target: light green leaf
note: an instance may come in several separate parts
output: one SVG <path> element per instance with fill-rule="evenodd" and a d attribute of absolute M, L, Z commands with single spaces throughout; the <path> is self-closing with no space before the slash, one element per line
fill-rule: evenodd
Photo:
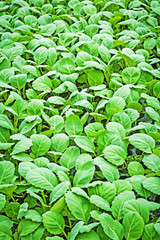
<path fill-rule="evenodd" d="M 36 157 L 38 157 L 47 153 L 50 148 L 51 144 L 51 141 L 47 136 L 39 134 L 33 134 L 31 137 L 32 142 L 33 146 L 32 144 L 31 149 L 33 153 Z"/>
<path fill-rule="evenodd" d="M 65 194 L 68 189 L 70 185 L 70 182 L 66 181 L 67 182 L 63 182 L 57 185 L 51 193 L 50 196 L 50 203 L 53 203 L 54 202 Z"/>
<path fill-rule="evenodd" d="M 152 149 L 155 148 L 155 140 L 150 136 L 146 134 L 141 133 L 138 133 L 131 135 L 129 138 L 130 145 L 131 144 L 135 147 L 144 152 L 148 153 L 152 153 Z"/>
<path fill-rule="evenodd" d="M 92 195 L 90 198 L 90 202 L 95 205 L 99 208 L 103 209 L 107 211 L 111 211 L 111 209 L 108 202 L 104 199 L 101 197 L 97 195 Z"/>
<path fill-rule="evenodd" d="M 37 48 L 34 54 L 34 61 L 35 61 L 37 65 L 39 65 L 45 62 L 47 58 L 48 54 L 48 51 L 46 47 L 41 47 Z"/>
<path fill-rule="evenodd" d="M 124 215 L 122 210 L 125 202 L 131 200 L 131 199 L 135 199 L 135 194 L 131 191 L 126 191 L 122 192 L 116 196 L 112 203 L 112 213 L 115 219 L 119 220 L 118 221 L 122 219 L 124 216 Z"/>
<path fill-rule="evenodd" d="M 104 176 L 108 181 L 113 182 L 118 179 L 119 179 L 119 172 L 117 168 L 116 166 L 115 168 L 115 166 L 108 162 L 104 159 L 100 157 L 96 157 L 94 160 L 95 165 L 97 165 L 100 169 L 102 172 Z"/>
<path fill-rule="evenodd" d="M 117 145 L 110 145 L 106 147 L 103 152 L 104 152 L 104 155 L 106 159 L 110 162 L 115 165 L 122 165 L 124 162 L 126 158 L 127 154 L 125 150 L 121 147 Z"/>
<path fill-rule="evenodd" d="M 74 146 L 70 146 L 72 147 L 68 147 L 61 157 L 60 160 L 61 165 L 69 169 L 73 168 L 75 165 L 75 163 L 77 159 L 80 154 L 80 152 L 79 148 L 78 148 Z"/>
<path fill-rule="evenodd" d="M 100 221 L 105 233 L 108 237 L 114 240 L 122 240 L 123 238 L 124 233 L 122 225 L 117 221 L 112 218 L 109 214 L 104 213 L 99 216 Z"/>
<path fill-rule="evenodd" d="M 48 211 L 42 215 L 43 219 L 43 222 L 46 229 L 51 233 L 57 235 L 55 234 L 60 234 L 64 232 L 65 224 L 64 217 L 63 219 L 62 215 L 57 212 L 52 211 Z"/>
<path fill-rule="evenodd" d="M 160 170 L 160 159 L 157 155 L 153 154 L 149 154 L 151 155 L 145 155 L 142 160 L 145 165 L 146 166 L 153 171 L 154 171 L 156 172 Z"/>
<path fill-rule="evenodd" d="M 160 184 L 160 178 L 156 177 L 152 177 L 148 178 L 142 182 L 143 187 L 152 192 L 156 194 L 160 195 L 160 186 L 159 188 Z"/>
<path fill-rule="evenodd" d="M 95 147 L 92 141 L 88 138 L 84 136 L 80 136 L 82 137 L 76 137 L 74 140 L 75 142 L 78 146 L 79 147 L 88 152 L 94 153 L 95 151 Z"/>
<path fill-rule="evenodd" d="M 136 84 L 140 76 L 141 71 L 140 70 L 139 68 L 133 67 L 129 67 L 125 68 L 122 72 L 122 78 L 124 83 L 129 84 Z"/>
<path fill-rule="evenodd" d="M 95 169 L 93 162 L 89 161 L 80 166 L 75 174 L 73 182 L 73 186 L 79 187 L 83 187 L 90 182 L 93 178 L 94 173 Z"/>
<path fill-rule="evenodd" d="M 144 226 L 144 222 L 141 216 L 137 213 L 134 213 L 130 212 L 126 214 L 123 220 L 124 233 L 126 240 L 139 239 L 141 237 L 143 230 Z"/>
<path fill-rule="evenodd" d="M 83 126 L 78 116 L 72 114 L 68 116 L 65 123 L 65 130 L 66 132 L 69 136 L 74 135 L 81 135 L 83 130 Z"/>
<path fill-rule="evenodd" d="M 4 161 L 0 161 L 0 184 L 6 184 L 10 183 L 14 176 L 14 173 L 15 169 L 14 164 L 9 161 L 2 160 Z"/>
<path fill-rule="evenodd" d="M 58 133 L 60 134 L 55 134 L 51 139 L 51 150 L 52 150 L 56 152 L 60 152 L 61 153 L 65 151 L 69 144 L 69 139 L 67 135 L 62 133 Z"/>
<path fill-rule="evenodd" d="M 91 209 L 89 202 L 87 199 L 81 196 L 79 196 L 71 192 L 67 192 L 66 195 L 66 202 L 69 209 L 74 216 L 79 220 L 85 221 L 86 225 L 90 217 L 90 213 Z"/>
<path fill-rule="evenodd" d="M 53 190 L 56 185 L 58 184 L 58 180 L 54 173 L 50 170 L 42 167 L 43 168 L 37 168 L 29 170 L 26 176 L 26 180 L 33 185 L 39 188 L 41 188 L 47 190 Z"/>

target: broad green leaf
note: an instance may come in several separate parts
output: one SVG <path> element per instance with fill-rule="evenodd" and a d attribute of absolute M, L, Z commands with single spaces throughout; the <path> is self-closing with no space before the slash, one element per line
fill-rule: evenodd
<path fill-rule="evenodd" d="M 14 164 L 9 161 L 6 161 L 4 160 L 0 162 L 0 184 L 7 184 L 11 182 L 14 176 L 14 173 L 15 169 Z"/>
<path fill-rule="evenodd" d="M 152 177 L 148 178 L 142 182 L 143 187 L 152 192 L 156 194 L 160 195 L 160 187 L 159 189 L 160 183 L 160 178 L 156 177 Z"/>
<path fill-rule="evenodd" d="M 144 226 L 144 222 L 141 216 L 137 213 L 134 213 L 131 212 L 127 213 L 124 217 L 123 221 L 124 233 L 126 240 L 139 239 L 141 237 L 143 230 Z"/>
<path fill-rule="evenodd" d="M 48 211 L 42 215 L 43 219 L 43 222 L 46 229 L 51 233 L 57 235 L 55 234 L 60 234 L 64 232 L 65 224 L 64 217 L 63 219 L 62 215 L 57 212 L 52 211 Z"/>
<path fill-rule="evenodd" d="M 70 146 L 72 147 L 68 147 L 61 157 L 60 160 L 61 165 L 69 169 L 73 168 L 75 165 L 75 163 L 77 159 L 80 154 L 80 152 L 79 148 L 78 148 L 74 146 Z"/>
<path fill-rule="evenodd" d="M 33 146 L 32 144 L 31 149 L 33 153 L 36 157 L 38 157 L 47 153 L 50 148 L 51 144 L 51 142 L 49 138 L 47 136 L 39 134 L 33 134 L 31 137 L 32 142 Z"/>
<path fill-rule="evenodd" d="M 146 177 L 142 175 L 134 175 L 134 176 L 130 178 L 130 181 L 134 190 L 141 196 L 146 198 L 150 196 L 151 194 L 151 192 L 144 188 L 142 184 L 143 181 L 146 180 Z"/>
<path fill-rule="evenodd" d="M 92 141 L 88 138 L 84 136 L 80 136 L 82 137 L 76 137 L 74 140 L 75 142 L 78 146 L 79 147 L 88 152 L 94 153 L 95 151 L 95 147 Z"/>
<path fill-rule="evenodd" d="M 111 209 L 108 202 L 104 199 L 97 195 L 92 195 L 90 198 L 90 202 L 95 205 L 99 208 L 103 209 L 107 211 L 111 211 Z"/>
<path fill-rule="evenodd" d="M 25 236 L 31 233 L 35 230 L 40 226 L 40 223 L 34 222 L 29 220 L 23 219 L 18 226 L 18 231 L 21 237 L 24 236 Z"/>
<path fill-rule="evenodd" d="M 69 58 L 68 57 L 66 58 L 61 59 L 58 63 L 58 70 L 62 73 L 66 74 L 70 74 L 73 73 L 76 66 L 74 62 L 75 61 L 73 61 Z"/>
<path fill-rule="evenodd" d="M 154 223 L 150 223 L 146 225 L 145 224 L 144 229 L 142 237 L 142 240 L 159 240 L 159 236 L 155 229 L 154 228 L 155 223 L 154 225 Z"/>
<path fill-rule="evenodd" d="M 104 213 L 99 216 L 101 224 L 106 235 L 110 238 L 114 240 L 122 240 L 123 238 L 124 232 L 123 227 L 118 221 L 113 219 L 109 214 Z"/>
<path fill-rule="evenodd" d="M 14 155 L 25 151 L 29 149 L 32 145 L 32 141 L 30 139 L 26 138 L 22 138 L 22 140 L 21 140 L 15 145 L 11 154 L 12 155 Z"/>
<path fill-rule="evenodd" d="M 146 167 L 147 167 L 153 171 L 157 172 L 158 171 L 160 170 L 160 159 L 157 155 L 153 154 L 149 154 L 151 155 L 145 155 L 142 160 Z"/>
<path fill-rule="evenodd" d="M 88 81 L 90 86 L 97 86 L 103 83 L 104 79 L 104 77 L 103 73 L 99 70 L 92 70 L 88 72 Z"/>
<path fill-rule="evenodd" d="M 94 173 L 95 169 L 93 162 L 89 161 L 87 162 L 82 165 L 79 168 L 76 173 L 74 177 L 73 184 L 74 186 L 79 187 L 83 187 L 90 182 L 93 178 Z"/>
<path fill-rule="evenodd" d="M 88 188 L 88 190 L 89 196 L 93 195 L 97 195 L 101 197 L 110 203 L 112 202 L 116 195 L 116 190 L 115 185 L 109 182 L 103 182 L 97 183 L 97 182 L 93 182 L 93 184 L 95 183 L 95 186 L 91 187 Z"/>
<path fill-rule="evenodd" d="M 50 196 L 50 203 L 52 203 L 64 195 L 68 189 L 70 185 L 70 182 L 63 182 L 59 184 L 58 184 L 51 193 Z"/>
<path fill-rule="evenodd" d="M 40 77 L 33 81 L 33 82 L 32 86 L 34 90 L 41 91 L 50 91 L 52 88 L 52 83 L 50 79 L 46 76 L 42 76 Z"/>
<path fill-rule="evenodd" d="M 144 152 L 148 153 L 152 153 L 152 149 L 155 147 L 155 140 L 153 138 L 146 134 L 140 133 L 136 133 L 132 135 L 129 138 L 130 145 L 131 144 L 135 147 Z"/>
<path fill-rule="evenodd" d="M 131 212 L 135 212 L 139 213 L 139 214 L 143 219 L 145 223 L 147 223 L 149 219 L 149 210 L 147 206 L 148 205 L 143 204 L 143 202 L 139 201 L 142 199 L 136 199 L 138 200 L 133 199 L 131 200 L 130 200 L 124 203 L 123 210 L 122 209 L 124 216 L 128 213 Z"/>
<path fill-rule="evenodd" d="M 12 232 L 9 226 L 6 224 L 2 222 L 1 224 L 0 222 L 0 237 L 1 239 L 10 240 L 12 239 Z"/>
<path fill-rule="evenodd" d="M 129 163 L 128 166 L 128 172 L 130 176 L 139 175 L 144 175 L 144 169 L 142 165 L 138 162 L 134 161 L 133 161 Z"/>
<path fill-rule="evenodd" d="M 48 54 L 48 51 L 46 47 L 41 47 L 37 48 L 34 54 L 34 61 L 35 61 L 37 65 L 39 65 L 45 62 L 47 58 Z"/>
<path fill-rule="evenodd" d="M 46 168 L 37 168 L 29 170 L 26 176 L 26 180 L 33 185 L 37 187 L 39 187 L 43 189 L 50 190 L 52 191 L 57 184 L 58 184 L 58 180 L 54 173 L 50 170 Z"/>
<path fill-rule="evenodd" d="M 70 136 L 71 135 L 81 135 L 83 130 L 83 126 L 78 116 L 74 115 L 72 115 L 72 114 L 68 116 L 65 123 L 65 129 L 66 133 Z"/>
<path fill-rule="evenodd" d="M 61 152 L 61 153 L 65 151 L 69 144 L 69 139 L 67 135 L 62 133 L 58 133 L 60 134 L 55 134 L 51 139 L 51 150 L 52 150 L 56 152 Z"/>
<path fill-rule="evenodd" d="M 27 81 L 27 74 L 16 74 L 18 75 L 14 75 L 9 78 L 10 84 L 14 87 L 18 89 L 20 91 L 21 88 L 22 90 L 23 86 L 24 88 Z"/>
<path fill-rule="evenodd" d="M 7 116 L 2 114 L 0 114 L 0 127 L 3 127 L 1 128 L 2 130 L 1 134 L 0 134 L 3 139 L 5 140 L 4 137 L 5 139 L 4 135 L 6 135 L 3 130 L 3 128 L 7 129 L 14 130 L 14 128 L 11 122 Z"/>
<path fill-rule="evenodd" d="M 129 84 L 136 84 L 140 76 L 140 69 L 139 69 L 135 67 L 127 67 L 129 68 L 125 68 L 122 72 L 122 78 L 124 83 Z"/>
<path fill-rule="evenodd" d="M 119 172 L 117 168 L 118 167 L 116 167 L 104 159 L 100 157 L 98 157 L 94 159 L 95 166 L 96 164 L 98 168 L 99 167 L 102 172 L 104 176 L 108 181 L 113 182 L 118 179 L 119 179 Z"/>
<path fill-rule="evenodd" d="M 119 123 L 115 122 L 110 122 L 106 125 L 106 129 L 111 132 L 114 132 L 118 135 L 116 136 L 123 139 L 125 136 L 125 130 L 123 126 Z"/>
<path fill-rule="evenodd" d="M 106 159 L 110 162 L 115 165 L 121 165 L 123 164 L 125 160 L 127 155 L 125 151 L 122 147 L 115 145 L 110 145 L 106 147 L 103 152 L 104 152 L 104 155 Z"/>
<path fill-rule="evenodd" d="M 123 211 L 122 210 L 125 202 L 126 202 L 132 199 L 135 199 L 135 194 L 131 191 L 126 191 L 122 192 L 116 196 L 112 203 L 112 213 L 115 219 L 120 220 L 124 217 Z"/>
<path fill-rule="evenodd" d="M 61 131 L 64 127 L 64 121 L 63 117 L 62 117 L 58 115 L 55 115 L 49 119 L 49 125 L 50 123 L 52 130 L 55 132 L 53 133 L 57 133 L 61 132 Z"/>
<path fill-rule="evenodd" d="M 71 192 L 67 192 L 66 195 L 66 202 L 69 209 L 74 216 L 79 220 L 85 221 L 86 225 L 88 221 L 90 217 L 90 215 L 91 207 L 88 200 L 85 198 L 81 196 L 79 196 Z"/>
<path fill-rule="evenodd" d="M 84 223 L 83 221 L 79 221 L 79 222 L 75 224 L 75 225 L 70 232 L 68 236 L 68 240 L 75 240 L 75 239 L 78 234 Z"/>

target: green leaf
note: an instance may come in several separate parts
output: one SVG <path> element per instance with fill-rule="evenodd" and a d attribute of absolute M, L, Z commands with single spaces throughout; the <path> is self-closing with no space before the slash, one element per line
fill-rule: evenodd
<path fill-rule="evenodd" d="M 15 145 L 11 154 L 12 155 L 14 155 L 25 151 L 29 149 L 32 145 L 32 141 L 30 139 L 23 137 L 25 138 L 21 138 L 23 139 L 21 140 Z"/>
<path fill-rule="evenodd" d="M 12 76 L 9 78 L 10 84 L 11 82 L 11 85 L 19 90 L 23 88 L 24 87 L 25 87 L 27 80 L 27 74 L 20 74 Z"/>
<path fill-rule="evenodd" d="M 6 201 L 5 195 L 1 194 L 0 195 L 0 211 L 4 208 Z"/>
<path fill-rule="evenodd" d="M 51 146 L 51 141 L 47 136 L 39 134 L 33 134 L 31 137 L 32 142 L 33 146 L 32 144 L 31 149 L 33 153 L 36 157 L 38 157 L 47 153 Z"/>
<path fill-rule="evenodd" d="M 74 140 L 77 145 L 84 150 L 88 152 L 94 153 L 95 151 L 95 147 L 92 141 L 88 138 L 84 136 L 80 136 L 82 137 L 76 137 Z"/>
<path fill-rule="evenodd" d="M 52 150 L 56 152 L 60 152 L 61 153 L 65 151 L 69 144 L 69 139 L 67 135 L 62 133 L 58 133 L 60 134 L 55 134 L 51 139 L 51 150 Z"/>
<path fill-rule="evenodd" d="M 141 196 L 147 198 L 150 196 L 151 192 L 147 190 L 143 187 L 142 183 L 146 178 L 145 176 L 141 175 L 134 175 L 131 179 L 130 177 L 130 181 L 134 190 Z"/>
<path fill-rule="evenodd" d="M 68 57 L 66 58 L 62 58 L 58 63 L 58 70 L 62 73 L 66 74 L 70 74 L 73 73 L 76 66 L 74 62 L 69 58 Z"/>
<path fill-rule="evenodd" d="M 37 48 L 34 54 L 34 61 L 35 61 L 37 65 L 39 65 L 45 62 L 47 58 L 48 54 L 48 51 L 46 47 L 41 47 Z"/>
<path fill-rule="evenodd" d="M 23 219 L 18 226 L 18 231 L 21 237 L 24 236 L 25 236 L 31 233 L 35 230 L 40 226 L 40 223 L 34 222 L 29 220 Z"/>
<path fill-rule="evenodd" d="M 65 194 L 68 189 L 70 185 L 70 182 L 66 181 L 67 182 L 63 182 L 57 185 L 51 193 L 50 196 L 50 203 L 53 203 L 54 202 Z"/>
<path fill-rule="evenodd" d="M 90 232 L 78 234 L 78 237 L 77 235 L 76 240 L 100 240 L 99 236 L 98 235 L 95 231 L 91 230 Z"/>
<path fill-rule="evenodd" d="M 150 136 L 146 134 L 141 133 L 138 133 L 131 135 L 129 138 L 130 145 L 131 144 L 135 147 L 144 152 L 148 153 L 152 153 L 152 149 L 155 148 L 155 143 L 154 139 Z"/>
<path fill-rule="evenodd" d="M 146 225 L 145 224 L 143 233 L 142 238 L 144 240 L 159 240 L 159 235 L 158 234 L 154 228 L 155 224 L 153 223 L 151 223 Z"/>
<path fill-rule="evenodd" d="M 84 223 L 83 221 L 79 221 L 79 222 L 75 224 L 75 225 L 70 232 L 68 236 L 68 240 L 75 240 L 75 239 L 78 234 Z"/>
<path fill-rule="evenodd" d="M 114 240 L 122 240 L 123 238 L 124 233 L 122 225 L 117 221 L 112 218 L 109 214 L 104 213 L 99 216 L 100 221 L 105 233 L 108 237 Z"/>
<path fill-rule="evenodd" d="M 119 179 L 119 172 L 117 168 L 116 166 L 115 168 L 115 166 L 108 162 L 104 159 L 100 157 L 98 157 L 94 159 L 95 166 L 96 164 L 98 168 L 99 167 L 102 172 L 104 176 L 108 181 L 113 182 L 118 179 Z"/>
<path fill-rule="evenodd" d="M 103 73 L 99 70 L 92 70 L 88 72 L 88 81 L 90 86 L 97 86 L 103 83 L 104 79 L 104 77 Z"/>
<path fill-rule="evenodd" d="M 110 145 L 106 147 L 103 152 L 104 152 L 104 155 L 106 159 L 110 162 L 115 165 L 121 165 L 123 164 L 125 160 L 127 155 L 125 150 L 121 147 L 116 145 Z"/>
<path fill-rule="evenodd" d="M 60 160 L 61 165 L 69 169 L 73 168 L 75 165 L 77 159 L 80 154 L 80 152 L 79 148 L 78 148 L 74 146 L 70 146 L 72 147 L 68 147 L 61 157 Z"/>
<path fill-rule="evenodd" d="M 83 126 L 78 116 L 72 114 L 68 116 L 65 123 L 65 130 L 69 136 L 74 135 L 81 135 L 83 130 Z"/>
<path fill-rule="evenodd" d="M 33 89 L 37 90 L 38 91 L 50 91 L 52 88 L 52 83 L 50 79 L 46 76 L 42 76 L 40 77 L 35 80 L 34 80 L 32 85 Z"/>
<path fill-rule="evenodd" d="M 132 212 L 139 213 L 139 214 L 143 219 L 145 223 L 147 223 L 149 219 L 149 210 L 147 206 L 148 205 L 143 204 L 143 200 L 142 202 L 141 199 L 136 199 L 138 200 L 136 200 L 134 199 L 130 200 L 124 203 L 123 210 L 124 217 L 127 213 Z"/>
<path fill-rule="evenodd" d="M 0 184 L 6 184 L 10 183 L 14 176 L 14 173 L 15 169 L 14 164 L 9 161 L 6 161 L 4 160 L 0 162 Z"/>
<path fill-rule="evenodd" d="M 93 162 L 89 161 L 85 163 L 79 167 L 74 177 L 73 184 L 73 186 L 79 187 L 83 187 L 90 182 L 93 178 L 94 173 L 95 169 Z"/>
<path fill-rule="evenodd" d="M 43 219 L 43 222 L 45 227 L 50 233 L 55 234 L 60 234 L 64 232 L 65 224 L 64 217 L 63 219 L 62 215 L 57 212 L 52 211 L 48 211 L 42 215 Z"/>
<path fill-rule="evenodd" d="M 54 132 L 54 133 L 58 133 L 61 132 L 61 131 L 64 127 L 64 121 L 63 117 L 62 117 L 58 115 L 55 115 L 49 119 L 49 124 L 51 125 L 52 129 Z"/>
<path fill-rule="evenodd" d="M 133 67 L 129 67 L 125 68 L 122 72 L 122 78 L 124 83 L 129 84 L 136 84 L 140 76 L 140 72 L 141 73 L 139 68 Z"/>
<path fill-rule="evenodd" d="M 146 167 L 147 167 L 153 171 L 154 171 L 156 172 L 160 170 L 160 159 L 157 155 L 153 154 L 149 154 L 151 155 L 145 155 L 143 159 L 142 160 Z"/>
<path fill-rule="evenodd" d="M 111 209 L 108 202 L 104 199 L 97 195 L 92 195 L 90 198 L 90 202 L 95 205 L 99 208 L 103 209 L 107 211 L 111 211 Z"/>
<path fill-rule="evenodd" d="M 0 223 L 0 237 L 1 239 L 10 240 L 12 239 L 12 230 L 11 232 L 9 225 L 8 227 L 5 223 L 1 222 L 3 223 Z"/>
<path fill-rule="evenodd" d="M 144 175 L 144 169 L 142 165 L 138 162 L 134 161 L 133 161 L 129 163 L 128 166 L 128 172 L 130 176 L 139 175 Z"/>
<path fill-rule="evenodd" d="M 126 214 L 123 220 L 124 233 L 126 240 L 139 239 L 141 237 L 143 230 L 144 226 L 144 222 L 141 216 L 137 213 L 134 213 L 130 212 Z"/>
<path fill-rule="evenodd" d="M 33 185 L 37 187 L 39 187 L 43 189 L 50 190 L 52 191 L 57 184 L 58 184 L 58 180 L 54 173 L 51 172 L 51 170 L 41 167 L 43 168 L 37 168 L 29 170 L 26 175 L 26 180 Z"/>
<path fill-rule="evenodd" d="M 11 122 L 6 115 L 0 114 L 0 127 L 12 130 L 14 130 L 14 128 Z M 1 136 L 4 140 L 4 138 L 2 134 L 5 134 L 3 132 L 3 128 L 2 130 Z"/>
<path fill-rule="evenodd" d="M 135 194 L 131 191 L 125 191 L 123 192 L 122 192 L 116 196 L 112 203 L 112 213 L 115 219 L 119 220 L 118 221 L 122 219 L 124 216 L 122 209 L 123 209 L 124 203 L 132 199 L 135 199 Z"/>
<path fill-rule="evenodd" d="M 74 216 L 79 220 L 85 221 L 86 225 L 90 217 L 90 213 L 91 209 L 89 202 L 87 199 L 81 196 L 79 196 L 71 192 L 67 192 L 66 195 L 66 202 L 69 209 Z"/>
<path fill-rule="evenodd" d="M 152 192 L 156 194 L 160 195 L 160 187 L 159 189 L 160 183 L 160 178 L 156 177 L 152 177 L 148 178 L 142 182 L 143 187 Z"/>

